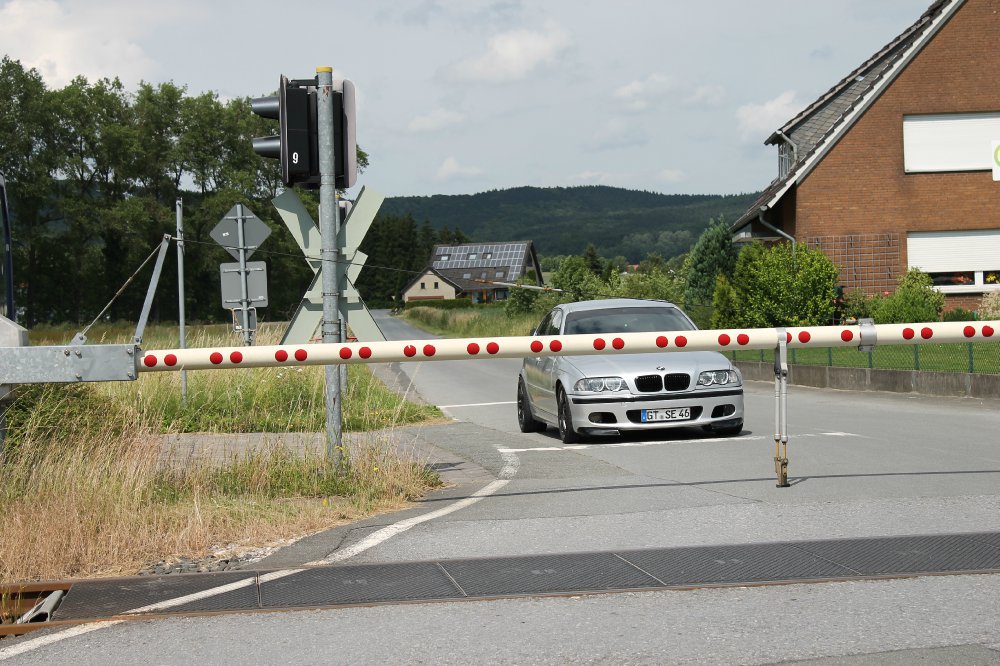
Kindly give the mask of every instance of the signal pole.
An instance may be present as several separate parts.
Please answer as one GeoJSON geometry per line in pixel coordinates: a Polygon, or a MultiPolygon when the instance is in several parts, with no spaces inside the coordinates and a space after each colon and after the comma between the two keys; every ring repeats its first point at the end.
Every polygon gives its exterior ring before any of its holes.
{"type": "MultiPolygon", "coordinates": [[[[331,67],[317,67],[317,119],[320,185],[320,210],[321,260],[323,304],[322,341],[325,345],[341,342],[341,324],[339,320],[339,287],[337,274],[339,218],[339,206],[337,201],[334,126],[334,94],[331,67]]],[[[341,377],[339,365],[326,365],[325,370],[326,435],[326,460],[339,468],[343,458],[342,439],[342,422],[341,377]]]]}

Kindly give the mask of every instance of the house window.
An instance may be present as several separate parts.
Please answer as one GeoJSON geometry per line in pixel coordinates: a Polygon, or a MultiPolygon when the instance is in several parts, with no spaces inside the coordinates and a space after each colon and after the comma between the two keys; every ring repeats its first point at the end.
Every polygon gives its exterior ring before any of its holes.
{"type": "Polygon", "coordinates": [[[908,115],[903,118],[904,169],[906,173],[969,171],[991,170],[993,162],[991,147],[993,142],[1000,137],[1000,112],[920,115],[908,115]]]}
{"type": "Polygon", "coordinates": [[[469,253],[468,258],[468,260],[472,261],[477,259],[478,255],[477,253],[469,253]]]}
{"type": "Polygon", "coordinates": [[[440,282],[436,281],[432,284],[434,284],[434,289],[439,289],[439,283],[440,282]]]}
{"type": "Polygon", "coordinates": [[[438,256],[438,260],[443,261],[447,261],[450,259],[450,255],[446,254],[442,254],[438,256]]]}
{"type": "Polygon", "coordinates": [[[420,288],[421,290],[426,289],[425,283],[423,282],[420,283],[420,288]]]}
{"type": "Polygon", "coordinates": [[[485,271],[481,273],[481,279],[486,279],[487,277],[487,271],[486,273],[485,271]]]}
{"type": "Polygon", "coordinates": [[[498,278],[503,278],[504,276],[504,272],[502,271],[498,271],[495,273],[495,277],[498,278]]]}
{"type": "Polygon", "coordinates": [[[483,255],[483,259],[486,260],[491,259],[493,255],[493,253],[491,252],[485,252],[483,255]]]}
{"type": "Polygon", "coordinates": [[[778,156],[779,160],[778,171],[778,177],[784,177],[790,170],[794,162],[794,150],[791,145],[786,142],[782,142],[778,147],[778,156]]]}
{"type": "Polygon", "coordinates": [[[463,276],[464,279],[471,279],[471,273],[464,273],[463,276]]]}
{"type": "Polygon", "coordinates": [[[945,293],[979,293],[1000,290],[1000,229],[989,230],[934,232],[910,232],[907,237],[907,254],[909,267],[915,267],[929,274],[936,289],[945,293]]]}

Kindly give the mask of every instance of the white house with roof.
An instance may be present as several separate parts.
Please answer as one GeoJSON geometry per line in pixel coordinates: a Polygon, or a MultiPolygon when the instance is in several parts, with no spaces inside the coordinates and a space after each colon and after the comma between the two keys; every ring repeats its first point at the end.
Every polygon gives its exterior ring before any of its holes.
{"type": "Polygon", "coordinates": [[[481,303],[505,300],[509,294],[510,284],[525,276],[533,277],[535,284],[543,285],[541,269],[532,241],[511,241],[509,242],[473,243],[454,245],[435,245],[427,268],[403,289],[403,302],[468,298],[475,303],[481,303]]]}

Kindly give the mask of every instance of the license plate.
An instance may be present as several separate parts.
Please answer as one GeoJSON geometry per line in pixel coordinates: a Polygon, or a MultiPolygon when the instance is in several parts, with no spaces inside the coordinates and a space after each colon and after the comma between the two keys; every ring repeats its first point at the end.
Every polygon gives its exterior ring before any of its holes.
{"type": "Polygon", "coordinates": [[[641,415],[641,422],[651,422],[682,420],[691,419],[690,408],[685,407],[683,408],[657,409],[652,409],[642,410],[641,415]]]}

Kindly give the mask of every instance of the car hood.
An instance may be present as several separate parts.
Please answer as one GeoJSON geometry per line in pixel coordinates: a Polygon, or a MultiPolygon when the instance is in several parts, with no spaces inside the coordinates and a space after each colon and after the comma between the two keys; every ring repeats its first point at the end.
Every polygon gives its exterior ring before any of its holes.
{"type": "Polygon", "coordinates": [[[658,353],[580,356],[563,357],[563,362],[577,371],[580,377],[611,376],[629,376],[647,374],[684,372],[695,376],[702,371],[727,369],[732,367],[730,360],[718,352],[664,352],[658,353]]]}

